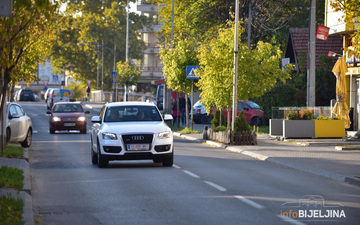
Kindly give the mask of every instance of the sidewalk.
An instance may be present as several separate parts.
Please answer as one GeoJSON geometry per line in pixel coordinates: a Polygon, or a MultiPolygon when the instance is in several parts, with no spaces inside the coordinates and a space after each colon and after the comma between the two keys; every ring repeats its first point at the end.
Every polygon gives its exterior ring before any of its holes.
{"type": "Polygon", "coordinates": [[[263,161],[270,161],[285,166],[315,174],[325,177],[354,185],[360,187],[360,150],[345,150],[339,151],[339,145],[349,145],[360,146],[360,141],[345,142],[340,139],[294,139],[283,141],[279,141],[275,138],[273,138],[266,134],[262,134],[258,135],[258,145],[254,146],[229,146],[212,141],[202,139],[202,134],[181,134],[174,131],[174,136],[175,136],[198,142],[204,142],[210,145],[223,148],[230,151],[236,152],[256,158],[263,161]]]}
{"type": "Polygon", "coordinates": [[[30,173],[30,166],[28,160],[28,149],[24,147],[24,158],[12,158],[0,157],[0,167],[3,166],[18,168],[23,170],[24,182],[23,180],[24,185],[22,189],[18,191],[17,189],[13,188],[0,188],[0,196],[10,196],[15,199],[20,198],[23,200],[24,205],[22,215],[24,225],[31,225],[35,222],[33,221],[32,200],[31,192],[30,173]]]}

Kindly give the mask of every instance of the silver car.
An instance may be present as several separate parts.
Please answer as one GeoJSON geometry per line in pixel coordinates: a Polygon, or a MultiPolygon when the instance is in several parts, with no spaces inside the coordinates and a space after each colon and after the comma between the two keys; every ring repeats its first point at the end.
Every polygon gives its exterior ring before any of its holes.
{"type": "Polygon", "coordinates": [[[20,142],[22,147],[29,147],[31,144],[32,140],[32,136],[33,130],[31,118],[27,115],[24,109],[18,104],[14,102],[12,102],[7,104],[6,113],[6,141],[9,142],[20,142]]]}

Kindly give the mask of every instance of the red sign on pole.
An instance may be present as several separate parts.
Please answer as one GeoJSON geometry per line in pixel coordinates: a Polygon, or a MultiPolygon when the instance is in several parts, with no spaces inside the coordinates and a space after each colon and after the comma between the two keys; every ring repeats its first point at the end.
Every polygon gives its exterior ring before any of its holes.
{"type": "Polygon", "coordinates": [[[318,28],[316,36],[317,39],[325,40],[326,41],[328,37],[329,31],[330,28],[322,25],[319,25],[318,28]]]}
{"type": "Polygon", "coordinates": [[[87,80],[87,83],[89,87],[91,83],[91,80],[87,80]]]}

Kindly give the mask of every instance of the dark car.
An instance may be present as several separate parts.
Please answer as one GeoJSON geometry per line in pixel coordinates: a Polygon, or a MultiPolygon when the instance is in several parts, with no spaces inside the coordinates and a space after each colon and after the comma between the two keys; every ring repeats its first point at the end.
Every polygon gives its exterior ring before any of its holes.
{"type": "Polygon", "coordinates": [[[87,130],[86,127],[87,123],[87,119],[85,114],[89,114],[89,111],[85,111],[79,102],[59,102],[54,104],[51,111],[48,111],[45,113],[50,114],[49,121],[49,133],[53,134],[57,131],[64,130],[68,131],[73,130],[80,130],[80,134],[81,133],[85,134],[87,130]]]}
{"type": "Polygon", "coordinates": [[[32,90],[28,89],[21,89],[19,95],[19,99],[17,100],[22,101],[35,101],[34,92],[32,90]]]}

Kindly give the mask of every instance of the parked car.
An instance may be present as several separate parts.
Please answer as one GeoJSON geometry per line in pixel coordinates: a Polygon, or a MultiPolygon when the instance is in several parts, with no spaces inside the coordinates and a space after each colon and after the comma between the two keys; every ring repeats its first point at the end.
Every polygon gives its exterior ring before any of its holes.
{"type": "Polygon", "coordinates": [[[89,111],[85,111],[79,102],[56,102],[50,111],[45,112],[50,115],[49,120],[49,132],[54,135],[55,131],[64,130],[70,131],[71,130],[80,130],[80,134],[81,133],[85,134],[87,130],[86,131],[87,121],[86,114],[90,113],[89,111]]]}
{"type": "Polygon", "coordinates": [[[173,166],[173,154],[174,150],[173,141],[173,135],[171,130],[164,121],[173,120],[171,114],[166,114],[162,117],[159,110],[154,104],[145,102],[117,102],[106,104],[101,110],[98,116],[93,116],[91,120],[93,123],[91,130],[91,158],[93,164],[97,164],[100,168],[108,166],[110,160],[141,160],[152,159],[154,163],[162,163],[163,166],[173,166]]]}
{"type": "Polygon", "coordinates": [[[47,109],[51,109],[55,103],[60,102],[70,102],[71,94],[70,90],[66,89],[52,88],[54,89],[50,90],[48,99],[47,100],[47,109]]]}
{"type": "Polygon", "coordinates": [[[7,104],[6,113],[6,142],[20,142],[22,147],[28,147],[31,145],[32,141],[32,136],[33,130],[31,118],[27,115],[25,111],[22,107],[22,106],[14,102],[12,102],[7,104]]]}
{"type": "Polygon", "coordinates": [[[17,101],[35,101],[34,92],[30,89],[21,89],[18,94],[17,101]]]}
{"type": "Polygon", "coordinates": [[[54,88],[47,88],[47,89],[44,95],[45,102],[47,105],[47,101],[49,97],[50,91],[54,88]]]}
{"type": "MultiPolygon", "coordinates": [[[[259,105],[254,102],[250,101],[248,101],[240,100],[239,102],[238,100],[237,111],[237,115],[239,115],[239,113],[242,109],[244,112],[244,114],[246,118],[246,121],[251,125],[259,126],[263,124],[264,120],[264,112],[261,110],[259,105]]],[[[222,111],[225,116],[225,120],[227,121],[227,117],[228,113],[227,114],[227,109],[222,109],[222,111]]],[[[232,109],[230,112],[230,115],[232,115],[232,109]]],[[[214,114],[214,110],[210,113],[213,114],[214,114]]],[[[232,121],[231,117],[230,120],[231,121],[232,121]]]]}
{"type": "Polygon", "coordinates": [[[213,115],[208,115],[205,108],[201,103],[199,99],[193,106],[193,121],[198,124],[202,123],[203,124],[207,124],[211,123],[211,121],[213,117],[213,115]]]}

